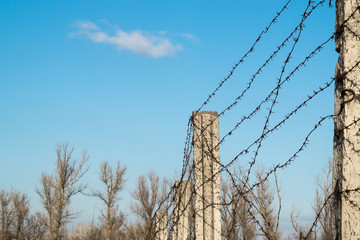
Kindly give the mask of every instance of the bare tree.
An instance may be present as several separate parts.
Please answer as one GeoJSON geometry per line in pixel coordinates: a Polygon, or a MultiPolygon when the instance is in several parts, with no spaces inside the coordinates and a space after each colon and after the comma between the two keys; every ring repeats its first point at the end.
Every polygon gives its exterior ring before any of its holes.
{"type": "Polygon", "coordinates": [[[300,225],[298,222],[299,213],[294,209],[293,209],[290,215],[291,221],[292,226],[295,232],[293,235],[293,239],[300,240],[310,240],[317,239],[316,236],[316,232],[308,232],[310,231],[310,227],[300,225]]]}
{"type": "Polygon", "coordinates": [[[317,187],[316,194],[313,206],[314,215],[318,216],[318,224],[313,228],[311,233],[309,226],[301,226],[297,221],[299,213],[293,210],[290,216],[292,225],[295,232],[294,234],[294,238],[299,240],[306,239],[332,240],[335,239],[333,228],[333,210],[334,212],[332,201],[332,160],[333,159],[329,158],[326,166],[323,168],[322,173],[317,179],[317,187]]]}
{"type": "Polygon", "coordinates": [[[36,192],[38,193],[41,199],[48,216],[48,226],[50,234],[50,240],[58,240],[63,236],[65,224],[75,217],[77,214],[70,210],[70,204],[72,197],[78,193],[80,193],[87,187],[77,183],[88,170],[85,166],[89,158],[85,150],[79,162],[72,160],[73,147],[69,149],[67,144],[57,145],[56,152],[57,156],[56,165],[56,170],[54,175],[49,175],[43,174],[41,178],[41,188],[36,188],[36,192]]]}
{"type": "Polygon", "coordinates": [[[123,225],[124,221],[124,214],[118,210],[116,203],[120,198],[118,196],[120,192],[124,187],[125,181],[124,176],[127,168],[121,166],[119,160],[116,167],[115,172],[107,161],[100,164],[100,170],[99,177],[101,181],[105,186],[104,191],[93,191],[92,196],[98,197],[103,202],[105,206],[105,210],[101,214],[101,227],[103,231],[104,238],[107,240],[115,239],[114,235],[116,230],[117,230],[123,225]]]}
{"type": "Polygon", "coordinates": [[[232,181],[222,181],[221,189],[222,191],[222,207],[221,209],[223,238],[229,240],[239,240],[237,239],[250,240],[255,239],[256,235],[256,225],[254,221],[254,215],[251,210],[251,206],[249,203],[249,198],[248,194],[244,192],[244,187],[243,183],[244,181],[243,176],[239,173],[234,172],[232,175],[232,181]]]}
{"type": "Polygon", "coordinates": [[[237,240],[238,238],[238,229],[236,228],[237,220],[237,198],[235,201],[234,191],[234,187],[232,183],[230,183],[230,184],[226,181],[221,180],[221,191],[222,203],[221,207],[222,227],[222,235],[224,239],[233,240],[237,240]]]}
{"type": "Polygon", "coordinates": [[[320,235],[317,239],[324,240],[330,240],[334,239],[334,234],[332,225],[333,221],[333,212],[334,212],[331,195],[332,193],[332,160],[333,159],[329,158],[327,164],[323,169],[322,174],[317,180],[318,189],[316,192],[315,202],[313,206],[314,213],[316,214],[320,213],[319,217],[320,235]]]}
{"type": "Polygon", "coordinates": [[[0,205],[1,215],[0,220],[1,226],[0,239],[5,240],[11,239],[11,235],[10,228],[15,218],[15,214],[14,209],[11,203],[12,198],[11,193],[8,192],[4,190],[0,190],[0,205]]]}
{"type": "Polygon", "coordinates": [[[155,239],[155,214],[156,210],[160,208],[167,209],[166,196],[168,185],[167,181],[165,180],[160,184],[158,175],[157,177],[154,172],[149,172],[146,177],[141,175],[138,179],[137,186],[135,190],[132,194],[133,197],[137,202],[131,206],[132,211],[142,222],[139,224],[142,237],[139,239],[155,239]]]}
{"type": "Polygon", "coordinates": [[[124,224],[125,227],[121,230],[119,234],[119,238],[122,240],[129,240],[140,239],[144,239],[143,232],[143,224],[139,223],[134,223],[136,224],[128,224],[130,225],[124,224]]]}
{"type": "Polygon", "coordinates": [[[279,219],[281,208],[281,202],[280,191],[277,180],[276,171],[274,174],[274,178],[276,190],[274,193],[273,187],[268,179],[265,179],[264,169],[257,170],[255,174],[255,185],[251,185],[246,174],[243,173],[239,166],[238,171],[234,171],[226,181],[222,181],[222,213],[223,235],[224,239],[236,240],[241,239],[248,240],[257,239],[258,236],[262,236],[266,239],[271,240],[276,240],[280,239],[280,233],[278,229],[279,225],[279,219]],[[278,208],[276,209],[274,202],[276,192],[278,202],[278,208]],[[256,230],[256,224],[259,228],[259,231],[256,230]]]}
{"type": "Polygon", "coordinates": [[[256,190],[249,190],[251,189],[249,185],[245,186],[249,191],[252,204],[250,205],[254,209],[260,220],[258,222],[260,225],[260,229],[265,239],[271,240],[275,240],[280,239],[280,233],[278,229],[279,225],[279,219],[281,207],[281,201],[280,192],[277,181],[276,173],[274,173],[276,190],[278,201],[278,211],[276,211],[274,204],[274,196],[275,194],[268,179],[265,179],[264,169],[257,170],[255,175],[257,184],[256,190]]]}
{"type": "Polygon", "coordinates": [[[29,213],[29,200],[27,195],[26,194],[22,194],[18,192],[12,192],[11,196],[14,212],[14,231],[13,229],[15,239],[23,239],[24,237],[24,222],[29,213]]]}
{"type": "Polygon", "coordinates": [[[55,212],[55,205],[54,207],[55,199],[55,188],[54,177],[51,176],[43,173],[41,179],[41,189],[37,188],[36,187],[36,191],[40,196],[42,203],[43,207],[44,207],[47,214],[47,221],[46,225],[51,236],[54,232],[55,226],[55,212]]]}
{"type": "Polygon", "coordinates": [[[0,225],[0,239],[6,240],[9,239],[20,239],[18,240],[24,239],[24,224],[25,220],[28,215],[29,211],[29,200],[27,195],[19,192],[15,191],[8,192],[4,190],[0,190],[0,208],[1,212],[0,225]]]}
{"type": "Polygon", "coordinates": [[[26,218],[24,224],[24,235],[25,239],[30,240],[40,240],[45,239],[45,237],[47,230],[47,219],[45,215],[39,212],[37,212],[33,215],[31,215],[26,218]]]}
{"type": "Polygon", "coordinates": [[[71,237],[70,238],[74,240],[101,240],[103,239],[101,235],[101,229],[93,224],[86,224],[80,223],[71,231],[70,235],[71,237]]]}

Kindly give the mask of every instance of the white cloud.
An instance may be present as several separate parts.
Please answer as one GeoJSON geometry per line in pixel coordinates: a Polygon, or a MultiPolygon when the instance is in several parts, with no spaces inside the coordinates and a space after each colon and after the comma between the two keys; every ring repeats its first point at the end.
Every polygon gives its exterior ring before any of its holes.
{"type": "Polygon", "coordinates": [[[88,30],[95,30],[99,29],[97,25],[96,25],[90,21],[80,21],[75,24],[79,29],[88,30]]]}
{"type": "Polygon", "coordinates": [[[79,32],[69,35],[71,36],[75,36],[79,35],[88,37],[91,40],[98,43],[111,44],[116,46],[120,50],[126,49],[139,54],[157,58],[172,55],[176,52],[181,50],[182,46],[178,44],[174,44],[169,40],[165,38],[151,35],[139,30],[136,31],[126,32],[118,29],[114,35],[110,35],[101,30],[98,26],[93,23],[89,21],[81,21],[76,24],[79,32]]]}

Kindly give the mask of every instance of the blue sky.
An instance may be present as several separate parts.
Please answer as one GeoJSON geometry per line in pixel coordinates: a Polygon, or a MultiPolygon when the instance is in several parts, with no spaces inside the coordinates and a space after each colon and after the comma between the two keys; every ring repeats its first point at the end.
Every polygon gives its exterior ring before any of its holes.
{"type": "MultiPolygon", "coordinates": [[[[34,190],[39,181],[42,172],[50,173],[54,170],[55,150],[57,144],[66,142],[75,146],[75,157],[79,156],[84,148],[90,155],[89,165],[90,169],[83,181],[92,187],[98,186],[97,171],[100,162],[106,160],[114,163],[118,160],[127,167],[127,185],[122,194],[123,200],[120,204],[125,211],[128,207],[137,176],[155,170],[160,176],[172,178],[181,168],[187,121],[192,111],[196,110],[251,45],[258,35],[281,8],[285,1],[146,1],[76,1],[0,1],[0,112],[0,188],[17,190],[28,193],[34,210],[41,210],[39,199],[34,190]]],[[[282,229],[289,229],[289,213],[294,205],[301,209],[304,221],[312,216],[311,203],[315,193],[315,179],[332,153],[332,123],[330,119],[313,135],[309,146],[291,166],[278,173],[283,199],[282,229]]],[[[288,9],[264,38],[255,51],[235,73],[205,109],[220,111],[230,104],[236,96],[240,94],[248,79],[298,23],[307,1],[293,0],[288,9]]],[[[284,161],[299,147],[307,133],[319,119],[333,112],[333,87],[330,87],[299,113],[284,127],[266,140],[259,156],[259,165],[267,168],[284,161]]],[[[333,76],[337,55],[334,49],[334,43],[330,42],[302,71],[297,73],[292,81],[283,88],[270,125],[274,124],[315,89],[333,76]]],[[[220,120],[220,136],[229,131],[242,116],[249,113],[252,107],[270,91],[280,73],[280,67],[289,48],[285,49],[262,73],[242,102],[220,120]]],[[[306,23],[306,27],[287,71],[292,68],[333,32],[335,10],[324,4],[306,23]]],[[[266,109],[242,127],[221,146],[221,161],[227,163],[259,134],[264,124],[266,109]]],[[[101,204],[95,200],[79,196],[73,202],[73,208],[82,210],[78,221],[87,221],[101,204]]]]}

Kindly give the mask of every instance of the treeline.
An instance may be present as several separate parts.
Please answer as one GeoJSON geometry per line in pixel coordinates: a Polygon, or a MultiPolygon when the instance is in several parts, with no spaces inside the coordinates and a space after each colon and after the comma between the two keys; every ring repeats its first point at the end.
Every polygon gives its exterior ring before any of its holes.
{"type": "MultiPolygon", "coordinates": [[[[109,240],[118,239],[155,239],[154,222],[154,214],[160,203],[164,203],[170,186],[166,180],[162,180],[152,172],[138,178],[137,187],[132,193],[134,201],[131,205],[131,210],[137,217],[137,222],[131,223],[125,219],[125,215],[119,208],[117,204],[120,199],[119,194],[125,185],[126,168],[118,162],[114,167],[108,162],[100,163],[99,179],[104,187],[99,190],[94,190],[85,193],[86,187],[80,180],[88,170],[87,163],[89,158],[85,150],[79,160],[73,161],[72,154],[74,149],[65,144],[57,147],[56,152],[57,156],[55,172],[52,174],[42,173],[39,186],[35,190],[40,197],[44,211],[30,214],[29,197],[25,194],[14,191],[9,192],[4,190],[0,190],[0,240],[24,239],[29,240],[54,240],[67,239],[78,240],[105,239],[109,240]],[[71,209],[70,204],[74,196],[79,193],[98,198],[102,203],[101,215],[98,224],[80,224],[70,231],[66,228],[68,223],[75,219],[79,213],[71,209]]],[[[168,205],[162,204],[162,208],[168,208],[168,205]]]]}
{"type": "MultiPolygon", "coordinates": [[[[56,171],[52,174],[43,173],[40,179],[40,184],[35,190],[40,197],[43,208],[43,212],[30,213],[29,197],[25,194],[15,191],[0,190],[0,240],[58,240],[62,239],[83,240],[119,240],[151,240],[155,239],[155,214],[158,209],[168,210],[169,216],[169,239],[171,239],[171,207],[175,198],[168,195],[174,183],[165,179],[161,179],[153,172],[138,177],[137,184],[131,195],[133,199],[130,210],[137,218],[132,223],[118,207],[119,195],[125,185],[126,167],[121,165],[119,161],[113,166],[108,162],[101,163],[99,167],[99,178],[104,188],[85,193],[86,187],[80,181],[88,169],[87,164],[88,156],[85,150],[80,159],[76,161],[72,159],[73,148],[65,144],[57,147],[56,171]],[[70,208],[72,198],[79,193],[98,198],[102,203],[100,218],[96,223],[80,224],[71,230],[67,229],[68,224],[80,214],[70,208]]],[[[262,239],[276,240],[284,238],[279,230],[280,214],[282,205],[280,190],[277,183],[276,172],[273,181],[266,179],[264,171],[260,169],[256,171],[255,178],[259,184],[254,188],[249,184],[248,177],[239,167],[230,177],[222,179],[221,186],[222,203],[221,207],[222,229],[222,239],[234,240],[243,239],[249,240],[262,239]]],[[[313,230],[309,231],[311,226],[302,226],[298,223],[296,212],[291,212],[291,222],[295,233],[288,239],[317,239],[322,240],[333,239],[332,230],[332,208],[330,202],[325,202],[331,194],[331,165],[329,159],[329,165],[318,180],[318,188],[313,206],[315,216],[318,215],[319,222],[313,230]]],[[[191,203],[189,209],[191,223],[195,213],[191,203]]],[[[189,238],[194,239],[193,229],[190,223],[189,238]]]]}

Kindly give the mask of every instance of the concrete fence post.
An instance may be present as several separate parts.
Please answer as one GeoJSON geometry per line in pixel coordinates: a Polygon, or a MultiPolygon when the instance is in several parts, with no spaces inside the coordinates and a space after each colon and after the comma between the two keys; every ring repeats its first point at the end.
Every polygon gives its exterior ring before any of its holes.
{"type": "Polygon", "coordinates": [[[219,124],[217,112],[211,111],[198,111],[193,113],[192,117],[193,125],[193,156],[194,164],[193,168],[194,174],[195,214],[195,240],[221,240],[221,231],[220,194],[220,182],[219,145],[219,124]]]}
{"type": "Polygon", "coordinates": [[[360,239],[360,191],[352,191],[360,187],[360,122],[355,123],[356,120],[360,118],[360,66],[354,67],[360,60],[360,0],[336,0],[336,30],[338,33],[336,36],[336,51],[339,52],[339,58],[336,66],[335,77],[336,77],[335,86],[334,149],[333,184],[335,193],[334,198],[334,227],[335,239],[360,239]],[[353,17],[349,18],[353,13],[353,17]],[[349,20],[345,23],[348,18],[349,20]]]}
{"type": "Polygon", "coordinates": [[[168,228],[167,230],[168,215],[166,210],[158,210],[155,214],[155,226],[156,236],[156,240],[167,240],[168,238],[168,228]]]}
{"type": "Polygon", "coordinates": [[[174,215],[173,219],[174,225],[173,229],[172,240],[187,240],[189,237],[189,212],[190,202],[189,204],[190,198],[190,182],[184,181],[176,181],[175,184],[175,188],[174,211],[174,215]]]}

